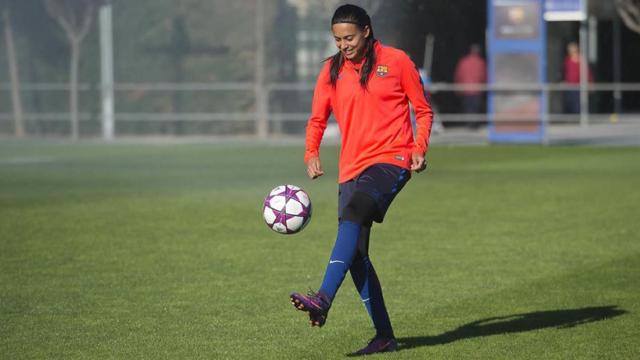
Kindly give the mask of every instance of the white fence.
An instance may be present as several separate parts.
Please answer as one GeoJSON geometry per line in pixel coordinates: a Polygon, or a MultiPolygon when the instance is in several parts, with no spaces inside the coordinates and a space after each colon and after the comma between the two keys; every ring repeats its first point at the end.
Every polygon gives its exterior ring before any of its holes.
{"type": "MultiPolygon", "coordinates": [[[[225,83],[119,83],[115,85],[115,136],[140,136],[155,135],[178,136],[257,135],[261,119],[268,122],[266,136],[301,133],[308,118],[314,83],[269,83],[264,86],[262,95],[267,99],[266,117],[255,110],[256,85],[252,82],[229,82],[225,83]],[[169,101],[171,94],[191,97],[205,98],[226,96],[230,98],[241,97],[247,99],[247,103],[225,111],[203,107],[189,107],[178,112],[150,106],[132,111],[132,104],[136,104],[135,96],[127,101],[128,106],[119,104],[118,98],[130,97],[134,94],[143,94],[147,100],[159,94],[163,97],[155,102],[161,104],[169,101]]],[[[66,109],[69,88],[67,84],[55,83],[21,84],[21,92],[34,98],[43,97],[48,98],[49,106],[33,107],[34,99],[25,102],[23,118],[27,135],[36,136],[66,136],[70,116],[66,109]]],[[[483,85],[470,85],[464,86],[447,83],[432,83],[428,89],[434,98],[443,93],[453,93],[464,90],[474,90],[497,93],[540,93],[548,100],[552,96],[559,97],[562,92],[580,90],[579,86],[558,83],[539,85],[535,84],[483,85]]],[[[81,137],[102,137],[102,116],[100,112],[100,87],[95,85],[80,84],[79,89],[82,103],[80,115],[81,137]]],[[[640,92],[640,83],[596,83],[589,85],[588,91],[593,94],[609,92],[613,102],[619,104],[625,93],[640,92]]],[[[469,114],[437,112],[438,118],[446,126],[458,123],[485,122],[489,119],[486,113],[469,114]]],[[[546,106],[546,121],[577,122],[587,125],[597,116],[555,113],[546,106]]],[[[12,135],[15,127],[10,103],[0,103],[0,134],[12,135]]],[[[10,86],[6,84],[0,84],[0,92],[7,95],[0,98],[8,99],[10,86]]],[[[621,107],[612,105],[613,111],[603,115],[619,112],[621,107]]],[[[438,106],[436,98],[433,105],[438,106]]]]}

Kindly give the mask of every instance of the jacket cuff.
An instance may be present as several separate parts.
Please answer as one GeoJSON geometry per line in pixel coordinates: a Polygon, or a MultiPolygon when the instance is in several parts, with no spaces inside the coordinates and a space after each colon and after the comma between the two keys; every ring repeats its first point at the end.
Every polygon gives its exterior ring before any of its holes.
{"type": "Polygon", "coordinates": [[[319,157],[319,152],[317,151],[308,150],[305,152],[304,161],[306,164],[309,160],[310,159],[315,157],[319,157]]]}
{"type": "Polygon", "coordinates": [[[424,155],[422,156],[426,155],[428,145],[422,146],[416,144],[415,143],[412,149],[412,153],[417,154],[424,155]]]}

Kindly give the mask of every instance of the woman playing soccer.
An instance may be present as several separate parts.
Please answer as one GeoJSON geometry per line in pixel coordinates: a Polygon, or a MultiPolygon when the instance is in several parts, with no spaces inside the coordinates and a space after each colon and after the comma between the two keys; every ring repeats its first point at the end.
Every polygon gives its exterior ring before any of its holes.
{"type": "Polygon", "coordinates": [[[370,18],[364,9],[353,5],[343,5],[336,10],[331,21],[333,34],[339,51],[326,61],[318,77],[313,100],[312,113],[307,126],[305,159],[308,175],[313,179],[323,175],[319,154],[319,149],[329,115],[333,112],[341,131],[341,149],[339,163],[339,223],[336,241],[319,291],[307,294],[293,293],[290,300],[297,309],[308,312],[312,326],[324,326],[328,311],[348,270],[376,328],[376,336],[363,348],[353,354],[363,355],[396,350],[397,344],[384,301],[381,286],[368,254],[369,236],[373,221],[381,223],[390,204],[411,176],[411,171],[420,172],[426,168],[425,158],[432,121],[432,109],[425,98],[418,71],[407,55],[400,50],[382,45],[374,37],[370,18]],[[412,130],[409,108],[409,100],[415,109],[417,121],[415,139],[412,130]]]}

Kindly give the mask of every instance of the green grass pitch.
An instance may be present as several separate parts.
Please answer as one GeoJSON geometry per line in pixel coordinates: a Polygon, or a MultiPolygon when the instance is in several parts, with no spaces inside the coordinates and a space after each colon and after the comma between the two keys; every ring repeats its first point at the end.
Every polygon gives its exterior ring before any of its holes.
{"type": "MultiPolygon", "coordinates": [[[[94,144],[20,143],[4,141],[0,146],[0,359],[334,359],[362,346],[374,332],[348,275],[323,329],[309,328],[306,318],[289,304],[288,294],[319,285],[336,233],[337,147],[322,147],[325,176],[313,182],[305,177],[302,145],[210,144],[94,144]],[[310,225],[300,234],[285,237],[268,230],[261,218],[261,202],[270,189],[282,183],[297,184],[310,193],[315,213],[310,225]]],[[[414,176],[393,204],[384,223],[372,230],[371,257],[378,271],[402,351],[375,358],[408,359],[639,359],[640,351],[640,148],[507,146],[452,147],[434,146],[429,153],[430,169],[414,176]]]]}

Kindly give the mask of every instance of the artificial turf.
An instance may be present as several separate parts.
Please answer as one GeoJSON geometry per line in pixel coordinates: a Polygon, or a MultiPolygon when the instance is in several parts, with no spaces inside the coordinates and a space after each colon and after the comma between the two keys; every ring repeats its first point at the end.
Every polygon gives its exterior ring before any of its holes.
{"type": "MultiPolygon", "coordinates": [[[[288,294],[319,285],[336,234],[336,147],[326,146],[321,152],[326,175],[313,181],[306,178],[301,145],[230,144],[72,144],[4,141],[0,146],[0,359],[103,359],[326,359],[339,358],[365,344],[374,331],[348,276],[322,329],[310,328],[305,317],[290,306],[288,294]],[[268,230],[261,218],[261,202],[270,189],[284,182],[301,186],[311,195],[315,216],[301,234],[286,236],[268,230]]],[[[428,172],[414,176],[392,205],[384,224],[373,227],[370,255],[383,284],[387,304],[400,344],[400,351],[375,358],[430,359],[640,359],[640,147],[444,146],[431,148],[428,172]]]]}

